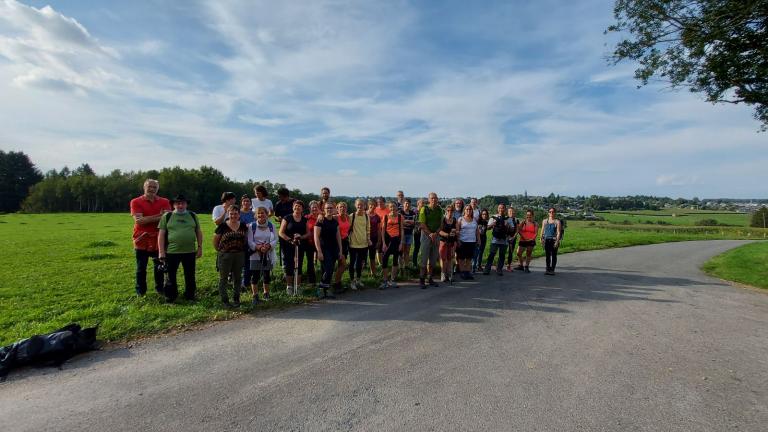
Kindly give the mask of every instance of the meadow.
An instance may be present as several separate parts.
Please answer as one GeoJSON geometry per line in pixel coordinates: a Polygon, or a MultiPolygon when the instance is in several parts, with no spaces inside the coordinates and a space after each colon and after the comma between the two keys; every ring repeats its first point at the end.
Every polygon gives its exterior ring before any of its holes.
{"type": "Polygon", "coordinates": [[[701,221],[708,220],[712,220],[722,226],[732,226],[749,227],[749,215],[745,213],[727,212],[719,212],[715,211],[675,208],[671,208],[657,211],[648,210],[632,211],[603,211],[595,212],[595,215],[604,218],[607,222],[627,224],[655,224],[685,226],[699,226],[701,221]]]}
{"type": "Polygon", "coordinates": [[[748,244],[744,246],[730,250],[713,258],[702,267],[704,271],[714,276],[724,279],[738,282],[760,288],[768,289],[768,242],[757,242],[748,244]]]}
{"type": "MultiPolygon", "coordinates": [[[[128,214],[12,214],[0,215],[0,235],[4,240],[0,255],[0,346],[34,334],[45,333],[72,322],[78,322],[84,325],[100,324],[100,339],[108,341],[123,341],[183,328],[195,323],[229,319],[244,313],[253,313],[314,300],[311,287],[305,286],[304,295],[288,298],[281,283],[274,283],[271,301],[252,308],[247,305],[236,311],[225,309],[220,304],[217,287],[218,277],[215,271],[215,255],[211,242],[213,225],[208,217],[200,216],[205,239],[203,257],[197,264],[198,301],[193,303],[180,301],[173,305],[165,304],[150,286],[148,295],[138,298],[134,291],[135,260],[131,242],[132,220],[128,214]]],[[[713,239],[761,239],[766,237],[766,230],[746,227],[703,227],[647,224],[625,225],[602,222],[569,221],[560,253],[674,241],[713,239]]],[[[367,287],[374,288],[378,282],[370,277],[363,277],[367,287]]],[[[276,270],[276,280],[280,281],[280,271],[276,270]]],[[[536,256],[544,252],[537,246],[536,256]]],[[[243,300],[247,303],[251,295],[246,295],[243,300]]],[[[406,275],[415,276],[412,269],[406,275]]]]}

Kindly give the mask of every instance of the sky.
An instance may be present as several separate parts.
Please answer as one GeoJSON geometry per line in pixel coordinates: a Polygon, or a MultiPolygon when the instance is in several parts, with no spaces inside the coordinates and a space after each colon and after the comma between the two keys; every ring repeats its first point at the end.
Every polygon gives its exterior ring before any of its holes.
{"type": "Polygon", "coordinates": [[[633,63],[610,65],[606,58],[617,38],[603,33],[612,22],[612,0],[466,1],[157,1],[0,1],[0,150],[25,152],[42,171],[89,164],[97,173],[211,165],[235,180],[265,179],[315,193],[326,184],[338,195],[392,195],[400,188],[413,197],[436,191],[442,196],[477,196],[518,193],[576,195],[765,198],[768,175],[768,134],[760,132],[749,106],[710,104],[689,91],[672,91],[659,82],[637,89],[633,63]]]}

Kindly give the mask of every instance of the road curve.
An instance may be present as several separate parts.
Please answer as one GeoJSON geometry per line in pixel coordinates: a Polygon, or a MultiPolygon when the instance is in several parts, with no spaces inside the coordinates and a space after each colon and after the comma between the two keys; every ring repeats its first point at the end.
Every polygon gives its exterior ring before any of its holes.
{"type": "Polygon", "coordinates": [[[534,273],[479,276],[476,281],[422,290],[411,284],[385,291],[370,290],[290,310],[217,324],[203,330],[150,340],[128,349],[114,349],[85,355],[65,365],[63,370],[24,370],[13,373],[0,387],[0,424],[5,431],[208,431],[212,430],[283,431],[395,430],[408,431],[618,431],[765,431],[768,424],[768,294],[735,287],[702,274],[698,268],[706,259],[744,242],[734,241],[705,241],[664,244],[562,255],[556,277],[543,276],[541,260],[534,263],[534,273]]]}

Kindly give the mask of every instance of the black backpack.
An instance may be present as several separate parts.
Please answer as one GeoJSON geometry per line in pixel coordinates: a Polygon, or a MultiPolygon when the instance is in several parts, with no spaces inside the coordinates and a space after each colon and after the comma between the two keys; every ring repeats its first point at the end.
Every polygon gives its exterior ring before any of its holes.
{"type": "Polygon", "coordinates": [[[506,240],[509,232],[508,227],[506,223],[507,217],[505,216],[493,216],[495,223],[492,229],[492,236],[496,239],[502,240],[506,240]]]}
{"type": "Polygon", "coordinates": [[[564,238],[564,234],[566,227],[566,223],[564,219],[559,219],[560,223],[560,232],[559,239],[557,240],[562,240],[563,236],[564,238]]]}

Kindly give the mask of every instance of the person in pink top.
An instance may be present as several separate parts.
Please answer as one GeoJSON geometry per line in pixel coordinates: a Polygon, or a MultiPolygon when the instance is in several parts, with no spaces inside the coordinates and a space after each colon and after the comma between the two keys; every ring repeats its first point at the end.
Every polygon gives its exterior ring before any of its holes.
{"type": "Polygon", "coordinates": [[[534,215],[533,210],[526,210],[526,217],[524,221],[519,224],[518,231],[520,238],[517,254],[519,263],[518,269],[522,270],[526,273],[530,273],[529,267],[531,260],[533,250],[536,244],[535,240],[537,235],[538,229],[537,223],[534,219],[534,215]],[[524,261],[523,257],[523,251],[527,253],[524,261]]]}

